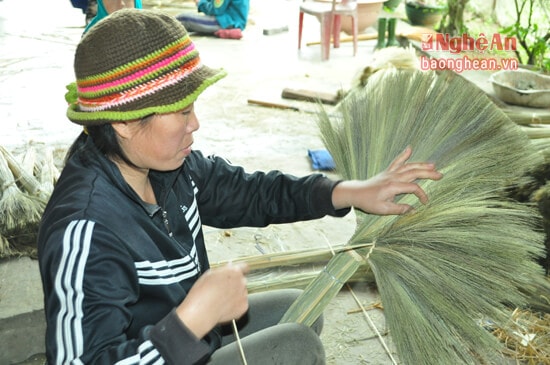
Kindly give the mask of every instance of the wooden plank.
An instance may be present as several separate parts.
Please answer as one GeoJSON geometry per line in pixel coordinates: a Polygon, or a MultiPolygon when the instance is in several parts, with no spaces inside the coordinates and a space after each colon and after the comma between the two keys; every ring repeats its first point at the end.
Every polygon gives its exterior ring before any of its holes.
{"type": "Polygon", "coordinates": [[[334,105],[338,103],[338,98],[337,94],[328,93],[315,91],[311,90],[297,89],[284,88],[282,92],[282,98],[296,100],[315,102],[319,101],[324,104],[334,105]]]}
{"type": "Polygon", "coordinates": [[[248,99],[248,104],[261,106],[266,107],[281,109],[286,110],[300,111],[300,109],[296,107],[289,105],[276,103],[265,101],[252,99],[248,99]]]}
{"type": "Polygon", "coordinates": [[[278,26],[270,28],[264,28],[263,31],[263,35],[273,35],[285,32],[288,32],[289,29],[287,25],[282,25],[284,26],[278,26]]]}

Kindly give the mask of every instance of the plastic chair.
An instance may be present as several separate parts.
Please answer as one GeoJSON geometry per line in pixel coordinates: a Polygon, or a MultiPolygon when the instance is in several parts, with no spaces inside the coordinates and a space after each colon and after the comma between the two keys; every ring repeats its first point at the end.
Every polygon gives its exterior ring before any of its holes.
{"type": "Polygon", "coordinates": [[[301,45],[304,14],[316,16],[321,25],[321,56],[322,60],[328,60],[330,51],[331,39],[332,37],[335,49],[340,46],[341,16],[351,16],[353,43],[353,55],[355,56],[357,52],[358,32],[358,15],[357,4],[355,0],[310,1],[305,0],[300,4],[299,18],[298,49],[301,49],[301,45]]]}

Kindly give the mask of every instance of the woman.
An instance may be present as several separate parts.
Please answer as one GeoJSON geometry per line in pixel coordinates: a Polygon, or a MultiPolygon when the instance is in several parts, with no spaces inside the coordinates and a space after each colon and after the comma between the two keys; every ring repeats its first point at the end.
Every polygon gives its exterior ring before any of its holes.
{"type": "Polygon", "coordinates": [[[441,175],[432,164],[406,162],[412,152],[408,149],[395,160],[387,170],[371,180],[334,182],[319,174],[299,178],[275,172],[249,174],[217,157],[206,157],[192,149],[193,133],[199,126],[193,107],[198,94],[226,74],[202,65],[197,52],[184,27],[173,17],[147,10],[123,9],[114,13],[91,29],[81,40],[75,54],[76,89],[68,93],[68,119],[86,128],[70,149],[65,166],[45,211],[39,234],[39,259],[45,297],[47,358],[50,364],[73,363],[98,364],[131,363],[150,364],[241,364],[240,353],[228,323],[237,319],[244,353],[249,364],[324,364],[324,350],[318,335],[322,327],[321,319],[312,328],[293,323],[278,325],[279,320],[298,295],[298,291],[286,290],[248,296],[246,288],[246,266],[237,264],[210,270],[201,225],[217,227],[257,226],[319,218],[325,215],[344,216],[352,206],[367,212],[381,214],[403,214],[411,207],[392,202],[397,194],[412,193],[427,203],[426,193],[413,181],[417,179],[440,179],[441,175]],[[99,53],[103,62],[96,62],[99,53]]]}

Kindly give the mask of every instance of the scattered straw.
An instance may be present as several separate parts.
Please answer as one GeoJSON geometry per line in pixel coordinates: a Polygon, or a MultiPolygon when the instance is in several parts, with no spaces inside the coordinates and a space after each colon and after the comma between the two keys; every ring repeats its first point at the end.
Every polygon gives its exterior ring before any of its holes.
{"type": "Polygon", "coordinates": [[[493,333],[505,346],[504,355],[515,359],[526,365],[550,365],[550,313],[535,313],[525,310],[516,309],[512,314],[509,323],[507,323],[506,328],[496,328],[493,333]]]}

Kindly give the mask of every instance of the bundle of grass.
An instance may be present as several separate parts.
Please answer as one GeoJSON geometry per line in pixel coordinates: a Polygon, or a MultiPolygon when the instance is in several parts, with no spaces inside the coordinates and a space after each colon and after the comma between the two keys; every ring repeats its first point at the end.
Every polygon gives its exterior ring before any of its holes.
{"type": "MultiPolygon", "coordinates": [[[[349,250],[350,246],[337,246],[330,249],[314,249],[287,251],[253,256],[241,257],[230,261],[246,263],[251,271],[247,276],[247,288],[249,293],[285,288],[305,288],[322,270],[329,260],[333,257],[334,253],[349,250]]],[[[365,265],[357,271],[348,281],[363,281],[372,274],[368,266],[365,265]]],[[[211,264],[212,268],[218,267],[226,265],[229,261],[223,261],[211,264]]]]}
{"type": "Polygon", "coordinates": [[[32,145],[28,145],[25,149],[25,151],[21,158],[20,157],[21,163],[21,168],[29,174],[32,175],[36,174],[35,173],[35,168],[37,164],[37,153],[36,148],[32,145]]]}
{"type": "Polygon", "coordinates": [[[389,47],[380,49],[375,51],[372,58],[367,66],[363,68],[359,76],[355,78],[353,86],[361,88],[366,86],[369,78],[376,72],[392,68],[403,70],[420,70],[420,63],[415,50],[411,45],[407,48],[399,47],[389,47]]]}
{"type": "Polygon", "coordinates": [[[12,251],[8,239],[4,237],[4,236],[0,234],[0,258],[8,257],[12,256],[12,251]]]}
{"type": "Polygon", "coordinates": [[[351,93],[356,89],[361,89],[365,87],[370,77],[377,72],[389,69],[410,70],[420,70],[420,63],[415,50],[412,46],[406,48],[400,47],[389,47],[376,50],[366,66],[360,70],[353,78],[351,85],[351,90],[347,91],[339,91],[338,100],[344,99],[347,94],[351,93]]]}
{"type": "Polygon", "coordinates": [[[386,70],[372,75],[365,88],[349,95],[340,106],[338,115],[320,112],[319,123],[325,145],[335,160],[338,172],[346,179],[365,179],[378,175],[407,145],[413,148],[412,161],[433,161],[444,175],[443,180],[418,182],[431,198],[428,205],[421,205],[414,196],[404,195],[397,198],[399,202],[412,205],[414,212],[400,216],[374,216],[357,212],[357,228],[347,245],[372,245],[357,250],[337,253],[317,278],[306,289],[280,321],[310,324],[323,312],[328,296],[332,297],[362,263],[367,263],[373,271],[389,329],[402,364],[503,364],[503,344],[480,323],[489,321],[505,328],[511,310],[524,307],[543,290],[550,293],[550,286],[536,260],[544,254],[544,235],[539,229],[540,215],[535,207],[504,197],[503,188],[520,180],[524,172],[540,163],[542,158],[519,127],[514,123],[477,88],[462,78],[449,73],[438,75],[432,72],[386,70]]]}
{"type": "Polygon", "coordinates": [[[522,126],[522,130],[526,133],[529,138],[534,139],[545,139],[550,138],[550,128],[549,128],[542,126],[522,126]]]}
{"type": "MultiPolygon", "coordinates": [[[[535,112],[529,114],[522,112],[517,111],[514,109],[511,110],[507,108],[503,109],[509,118],[517,124],[522,125],[533,125],[550,124],[550,112],[547,112],[541,109],[535,112]]],[[[500,103],[506,106],[506,104],[499,100],[496,100],[496,103],[500,103]]]]}
{"type": "Polygon", "coordinates": [[[34,176],[32,172],[28,171],[28,167],[24,168],[18,160],[8,151],[2,146],[0,146],[0,151],[13,175],[16,177],[17,184],[21,187],[21,189],[27,193],[31,196],[40,198],[42,200],[47,201],[51,193],[43,189],[43,187],[39,180],[34,176]]]}
{"type": "MultiPolygon", "coordinates": [[[[8,245],[4,244],[0,246],[0,257],[6,257],[15,255],[28,254],[29,250],[26,246],[30,246],[34,247],[38,225],[45,207],[46,201],[39,196],[27,194],[18,187],[16,180],[3,154],[0,154],[0,190],[1,194],[0,203],[0,235],[7,239],[8,245]]],[[[35,248],[31,248],[31,253],[35,248]]]]}
{"type": "Polygon", "coordinates": [[[47,195],[51,195],[60,173],[55,164],[54,159],[53,152],[51,148],[45,148],[43,152],[41,161],[36,164],[36,175],[40,184],[40,189],[47,195]]]}

